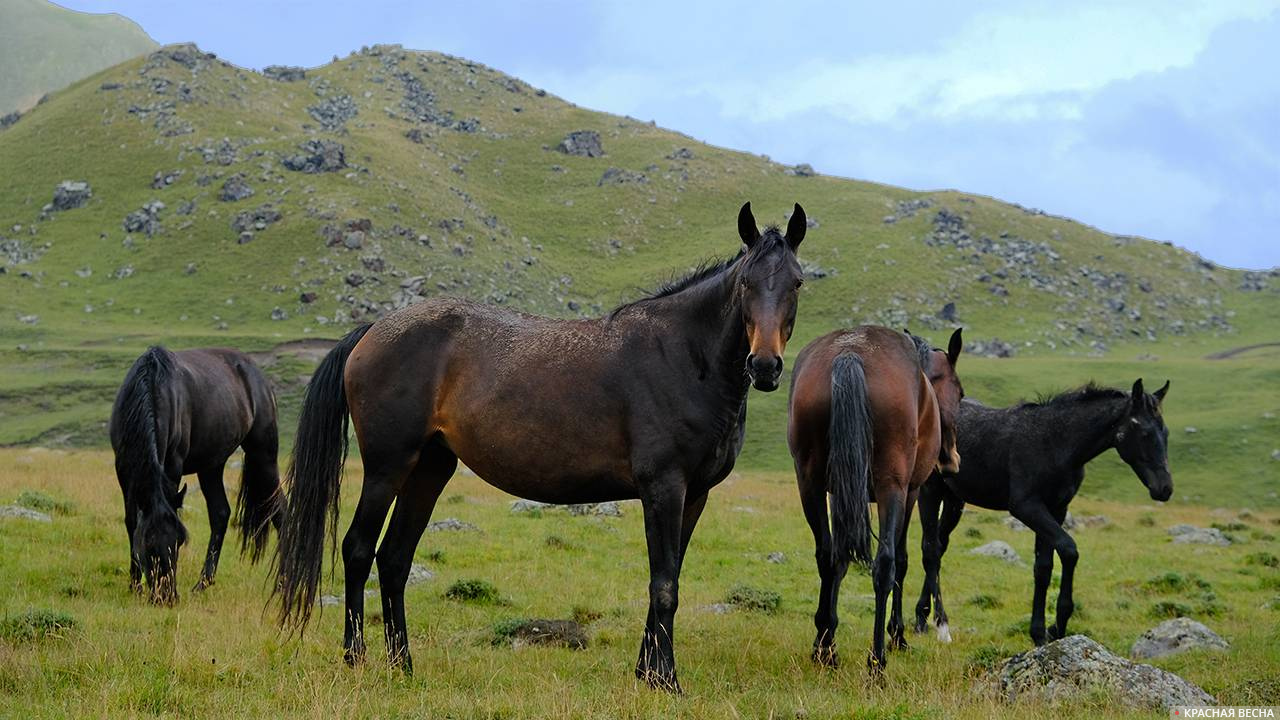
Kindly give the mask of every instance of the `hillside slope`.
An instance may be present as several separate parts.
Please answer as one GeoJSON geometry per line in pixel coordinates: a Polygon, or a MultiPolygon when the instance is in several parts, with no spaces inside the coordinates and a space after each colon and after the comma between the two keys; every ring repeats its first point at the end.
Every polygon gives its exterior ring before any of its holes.
{"type": "Polygon", "coordinates": [[[30,109],[44,94],[60,89],[89,75],[155,49],[158,45],[134,22],[116,14],[92,14],[72,11],[43,0],[0,0],[0,69],[0,116],[30,109]]]}
{"type": "MultiPolygon", "coordinates": [[[[1280,281],[1276,273],[1227,270],[1165,243],[1110,235],[1069,220],[962,192],[923,192],[831,177],[705,144],[638,120],[585,110],[484,66],[452,57],[379,45],[317,69],[270,68],[265,75],[237,68],[191,46],[171,46],[104,71],[59,93],[0,134],[0,318],[0,354],[9,369],[0,381],[0,443],[101,443],[105,409],[125,366],[148,343],[236,345],[260,350],[308,336],[335,337],[350,325],[426,296],[448,293],[560,316],[597,314],[709,256],[736,252],[736,209],[750,199],[760,222],[783,223],[793,201],[804,204],[812,227],[800,253],[808,274],[793,348],[834,327],[864,322],[907,325],[942,342],[953,325],[965,325],[971,354],[1025,357],[1043,364],[1016,366],[1025,383],[1004,382],[1013,366],[971,361],[965,385],[996,403],[1090,378],[1127,384],[1156,358],[1191,362],[1214,350],[1280,340],[1280,281]]],[[[1273,398],[1257,399],[1254,382],[1276,378],[1276,360],[1265,352],[1181,370],[1209,391],[1227,366],[1247,369],[1206,398],[1251,413],[1280,411],[1273,398]]],[[[310,362],[285,353],[270,356],[287,418],[310,362]]],[[[786,401],[779,392],[753,400],[752,434],[775,431],[786,401]]],[[[785,450],[771,434],[768,444],[748,447],[745,461],[786,468],[785,450]]],[[[1264,445],[1272,421],[1250,429],[1264,445]]],[[[1226,411],[1223,428],[1240,419],[1226,411]]]]}

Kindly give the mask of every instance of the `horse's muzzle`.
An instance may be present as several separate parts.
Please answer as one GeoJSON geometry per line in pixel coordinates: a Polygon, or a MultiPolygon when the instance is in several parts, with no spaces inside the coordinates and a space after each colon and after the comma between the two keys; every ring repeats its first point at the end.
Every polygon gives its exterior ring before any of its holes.
{"type": "Polygon", "coordinates": [[[747,357],[746,369],[754,387],[758,390],[765,392],[772,392],[778,388],[783,366],[783,359],[778,356],[769,357],[752,354],[747,357]]]}

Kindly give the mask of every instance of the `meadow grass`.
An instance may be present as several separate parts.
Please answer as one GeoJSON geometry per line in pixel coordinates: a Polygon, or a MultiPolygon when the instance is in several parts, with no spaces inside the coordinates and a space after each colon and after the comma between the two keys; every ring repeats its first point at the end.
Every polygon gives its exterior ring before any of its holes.
{"type": "MultiPolygon", "coordinates": [[[[215,586],[199,596],[190,592],[208,534],[202,499],[194,482],[183,515],[193,537],[180,562],[181,603],[173,610],[151,607],[129,592],[121,503],[108,452],[0,449],[0,501],[11,502],[24,492],[38,492],[70,508],[50,523],[0,519],[0,617],[62,617],[55,633],[0,638],[0,715],[57,716],[487,717],[1132,717],[1136,713],[1103,697],[1068,705],[1007,705],[974,689],[977,676],[1006,656],[1027,649],[1031,570],[965,552],[989,539],[1007,540],[1027,561],[1033,556],[1033,534],[1007,529],[996,512],[967,513],[944,564],[943,580],[955,641],[943,646],[932,635],[910,636],[911,650],[891,655],[883,687],[868,681],[863,662],[870,638],[873,604],[869,577],[852,571],[844,584],[838,642],[845,664],[836,671],[817,669],[809,660],[817,586],[810,535],[799,511],[793,478],[783,472],[738,472],[716,489],[692,543],[682,578],[676,642],[684,697],[651,692],[631,675],[647,602],[647,564],[639,505],[624,502],[622,518],[573,517],[561,512],[513,516],[509,497],[462,472],[451,482],[433,516],[473,522],[482,532],[428,532],[416,555],[436,576],[407,590],[410,638],[417,673],[410,679],[389,671],[382,653],[379,602],[368,601],[370,660],[354,670],[341,663],[341,610],[327,607],[301,640],[281,634],[272,622],[267,571],[227,552],[215,586]],[[590,622],[591,645],[585,651],[493,644],[496,630],[524,617],[577,618],[590,622]],[[770,600],[771,613],[709,609],[745,587],[770,600]],[[497,593],[499,603],[460,602],[447,596],[459,583],[497,593]],[[772,551],[784,553],[782,564],[765,560],[772,551]],[[982,539],[962,532],[980,527],[982,539]]],[[[1076,576],[1077,613],[1071,631],[1086,633],[1122,656],[1141,632],[1159,622],[1152,609],[1179,603],[1233,643],[1226,653],[1193,652],[1155,661],[1232,704],[1274,704],[1280,696],[1280,573],[1274,566],[1280,512],[1185,505],[1082,500],[1072,508],[1078,514],[1106,514],[1112,524],[1075,532],[1082,558],[1076,576]],[[1224,548],[1170,544],[1165,528],[1180,523],[1242,522],[1267,537],[1224,548]],[[1216,608],[1205,613],[1207,592],[1216,608]]],[[[352,462],[344,486],[342,532],[359,491],[360,464],[352,462]]],[[[905,606],[913,608],[921,576],[914,524],[905,606]]],[[[341,594],[340,582],[326,575],[323,592],[341,594]]]]}

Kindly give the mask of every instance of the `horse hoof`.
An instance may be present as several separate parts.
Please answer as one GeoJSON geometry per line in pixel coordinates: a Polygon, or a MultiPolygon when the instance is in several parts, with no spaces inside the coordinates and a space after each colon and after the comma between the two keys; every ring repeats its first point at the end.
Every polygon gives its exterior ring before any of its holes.
{"type": "Polygon", "coordinates": [[[192,593],[198,593],[202,592],[214,584],[214,580],[202,578],[192,587],[192,593]]]}
{"type": "Polygon", "coordinates": [[[347,666],[354,667],[362,663],[365,658],[365,653],[364,648],[353,648],[345,649],[343,658],[347,666]]]}
{"type": "Polygon", "coordinates": [[[811,659],[818,665],[834,669],[839,667],[839,658],[835,646],[829,646],[821,647],[815,646],[812,652],[811,659]]]}
{"type": "Polygon", "coordinates": [[[874,653],[870,653],[867,660],[868,674],[872,682],[882,686],[885,682],[885,663],[884,659],[877,659],[874,653]]]}
{"type": "Polygon", "coordinates": [[[923,619],[917,618],[917,619],[913,627],[914,634],[923,634],[927,632],[928,628],[927,619],[923,619]]]}
{"type": "Polygon", "coordinates": [[[1059,627],[1055,624],[1048,629],[1048,639],[1050,642],[1055,641],[1062,638],[1063,634],[1059,627]]]}
{"type": "Polygon", "coordinates": [[[945,643],[952,643],[952,638],[948,624],[944,622],[937,626],[937,637],[940,642],[945,643]]]}
{"type": "Polygon", "coordinates": [[[683,694],[682,689],[674,672],[664,673],[652,670],[644,669],[637,667],[636,672],[637,678],[643,681],[652,689],[665,691],[675,695],[683,694]]]}
{"type": "Polygon", "coordinates": [[[889,649],[893,651],[906,651],[910,649],[904,635],[896,635],[891,638],[889,646],[889,649]]]}

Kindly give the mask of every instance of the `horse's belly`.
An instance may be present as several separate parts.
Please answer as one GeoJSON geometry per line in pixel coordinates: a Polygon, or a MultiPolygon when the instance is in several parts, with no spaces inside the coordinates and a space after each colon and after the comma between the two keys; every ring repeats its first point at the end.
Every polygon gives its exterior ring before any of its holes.
{"type": "Polygon", "coordinates": [[[514,437],[502,442],[477,441],[472,437],[451,437],[447,431],[442,437],[462,463],[491,485],[518,497],[550,503],[582,503],[637,498],[623,450],[602,442],[594,443],[584,440],[554,443],[555,448],[527,438],[524,443],[514,437]]]}

